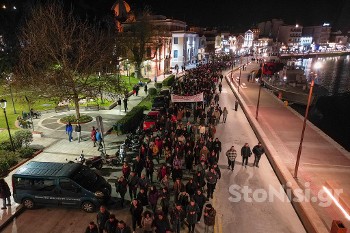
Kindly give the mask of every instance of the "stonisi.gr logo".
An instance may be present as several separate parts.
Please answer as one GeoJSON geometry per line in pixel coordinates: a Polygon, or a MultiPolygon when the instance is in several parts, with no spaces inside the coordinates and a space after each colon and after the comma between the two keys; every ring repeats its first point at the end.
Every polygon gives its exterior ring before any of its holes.
{"type": "Polygon", "coordinates": [[[343,189],[335,189],[331,191],[324,189],[320,189],[316,194],[312,194],[310,187],[310,183],[306,182],[303,189],[294,189],[294,192],[291,188],[291,183],[287,181],[286,185],[280,185],[276,187],[269,185],[268,189],[253,189],[248,186],[242,186],[235,184],[230,186],[229,189],[230,197],[227,199],[231,202],[255,202],[259,203],[264,202],[272,202],[276,201],[287,202],[307,202],[316,203],[322,207],[329,207],[334,200],[339,200],[339,194],[343,193],[343,189]]]}

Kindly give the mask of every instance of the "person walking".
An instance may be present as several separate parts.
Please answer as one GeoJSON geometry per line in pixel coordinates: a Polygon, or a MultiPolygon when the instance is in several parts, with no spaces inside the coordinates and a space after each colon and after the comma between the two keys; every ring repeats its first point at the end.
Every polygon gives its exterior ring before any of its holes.
{"type": "Polygon", "coordinates": [[[131,233],[131,230],[129,226],[127,226],[125,222],[121,220],[121,221],[118,222],[118,228],[116,229],[116,233],[131,233]]]}
{"type": "Polygon", "coordinates": [[[207,204],[205,207],[204,212],[204,217],[205,229],[205,233],[214,232],[215,219],[216,215],[216,211],[212,206],[211,204],[207,204]]]}
{"type": "Polygon", "coordinates": [[[106,233],[115,233],[118,225],[118,220],[116,219],[114,214],[110,214],[109,219],[106,221],[105,225],[105,229],[106,233]]]}
{"type": "Polygon", "coordinates": [[[186,209],[186,217],[188,225],[189,233],[194,233],[195,227],[196,222],[197,224],[197,215],[198,215],[200,211],[198,206],[193,199],[192,199],[186,209]]]}
{"type": "Polygon", "coordinates": [[[110,213],[108,210],[106,210],[105,206],[101,205],[98,212],[96,217],[97,221],[98,229],[99,233],[103,233],[104,229],[105,229],[105,225],[108,219],[109,219],[110,213]]]}
{"type": "Polygon", "coordinates": [[[261,157],[265,152],[264,148],[261,143],[262,142],[257,142],[259,143],[255,146],[253,148],[254,158],[255,156],[253,166],[259,167],[258,165],[261,157]]]}
{"type": "Polygon", "coordinates": [[[72,141],[72,137],[73,127],[71,123],[72,122],[68,122],[66,125],[66,134],[68,134],[69,143],[70,142],[72,141]]]}
{"type": "Polygon", "coordinates": [[[207,187],[207,197],[208,199],[211,198],[213,199],[213,195],[214,189],[216,185],[218,177],[216,173],[214,168],[212,166],[209,171],[206,173],[207,187]]]}
{"type": "Polygon", "coordinates": [[[85,231],[85,233],[99,233],[98,230],[97,225],[92,221],[91,221],[85,231]]]}
{"type": "Polygon", "coordinates": [[[119,111],[121,111],[121,101],[122,103],[120,96],[117,101],[117,105],[119,105],[119,111]]]}
{"type": "Polygon", "coordinates": [[[199,207],[199,211],[197,215],[197,223],[200,223],[200,221],[202,214],[204,205],[207,200],[207,199],[202,192],[201,188],[200,190],[199,188],[196,193],[193,197],[194,200],[198,206],[199,207]]]}
{"type": "Polygon", "coordinates": [[[215,152],[216,156],[216,160],[218,163],[219,159],[220,153],[222,149],[221,144],[221,140],[220,142],[218,138],[217,137],[213,143],[212,147],[215,152]]]}
{"type": "Polygon", "coordinates": [[[143,214],[143,216],[141,222],[142,228],[144,232],[145,233],[153,233],[153,225],[152,227],[154,219],[154,218],[150,212],[149,211],[145,211],[143,214]]]}
{"type": "Polygon", "coordinates": [[[165,233],[170,229],[170,225],[168,219],[165,214],[160,212],[157,216],[154,221],[155,232],[158,233],[165,233]]]}
{"type": "Polygon", "coordinates": [[[223,123],[226,123],[228,112],[228,111],[226,107],[225,106],[222,113],[223,117],[223,123]]]}
{"type": "Polygon", "coordinates": [[[233,145],[226,153],[226,154],[228,161],[228,169],[231,169],[232,172],[234,170],[235,160],[237,156],[237,152],[234,147],[233,145]]]}
{"type": "Polygon", "coordinates": [[[134,198],[136,198],[136,194],[139,180],[139,178],[136,173],[137,172],[131,172],[130,179],[128,181],[129,193],[131,201],[134,198]]]}
{"type": "Polygon", "coordinates": [[[93,125],[90,135],[90,137],[93,143],[94,147],[96,147],[96,130],[94,126],[93,125]]]}
{"type": "Polygon", "coordinates": [[[96,133],[95,136],[96,134],[96,139],[98,146],[98,151],[102,149],[103,149],[102,140],[102,134],[99,129],[96,129],[96,133]]]}
{"type": "Polygon", "coordinates": [[[238,105],[239,103],[237,99],[235,101],[235,111],[239,110],[238,109],[238,105]]]}
{"type": "Polygon", "coordinates": [[[180,203],[176,203],[175,207],[171,212],[171,223],[173,228],[173,232],[176,233],[180,233],[181,227],[183,224],[184,219],[185,215],[185,213],[180,203]]]}
{"type": "Polygon", "coordinates": [[[136,225],[139,225],[137,226],[141,227],[141,220],[143,209],[142,205],[141,204],[137,199],[133,199],[133,200],[130,207],[130,211],[132,218],[132,228],[134,233],[136,229],[136,225]]]}
{"type": "Polygon", "coordinates": [[[10,189],[8,185],[4,179],[2,177],[0,180],[0,198],[2,198],[3,202],[3,207],[0,209],[7,209],[6,205],[7,206],[11,206],[11,198],[10,200],[11,193],[10,189]]]}
{"type": "Polygon", "coordinates": [[[121,206],[123,209],[124,205],[125,195],[127,191],[128,182],[127,181],[124,177],[125,176],[121,176],[115,184],[116,188],[116,192],[120,194],[121,200],[121,206]]]}
{"type": "Polygon", "coordinates": [[[220,82],[218,86],[218,88],[221,95],[222,89],[222,83],[220,82]]]}
{"type": "Polygon", "coordinates": [[[148,86],[146,81],[144,88],[144,91],[147,96],[148,89],[148,86]]]}
{"type": "Polygon", "coordinates": [[[242,162],[242,166],[244,165],[246,167],[248,163],[248,159],[251,155],[252,153],[248,143],[245,143],[243,147],[241,149],[242,162]]]}
{"type": "Polygon", "coordinates": [[[77,138],[79,144],[81,140],[81,126],[78,121],[75,127],[75,131],[77,135],[77,138]]]}
{"type": "Polygon", "coordinates": [[[127,97],[124,97],[123,101],[124,107],[125,112],[127,112],[128,108],[128,101],[127,97]]]}

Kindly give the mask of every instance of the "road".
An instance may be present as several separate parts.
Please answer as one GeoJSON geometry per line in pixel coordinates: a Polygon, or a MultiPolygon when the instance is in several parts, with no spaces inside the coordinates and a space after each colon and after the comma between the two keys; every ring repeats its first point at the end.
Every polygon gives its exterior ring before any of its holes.
{"type": "Polygon", "coordinates": [[[290,232],[301,233],[305,231],[297,215],[292,206],[288,201],[287,197],[283,192],[284,198],[284,202],[277,198],[270,202],[268,200],[260,202],[259,198],[264,199],[262,195],[256,195],[262,190],[268,191],[270,189],[278,190],[282,188],[270,164],[265,156],[262,157],[258,168],[252,166],[254,158],[250,157],[247,169],[241,165],[241,155],[237,156],[235,168],[233,172],[227,169],[227,160],[224,154],[233,144],[238,152],[246,141],[252,147],[256,145],[258,141],[245,116],[240,107],[237,112],[233,109],[235,97],[226,82],[224,80],[222,93],[220,97],[220,106],[226,106],[229,112],[226,124],[221,123],[217,128],[217,134],[222,143],[222,151],[219,163],[222,173],[222,177],[219,181],[214,197],[215,206],[218,212],[217,223],[217,228],[218,232],[238,232],[242,233],[259,232],[279,233],[284,232],[290,232]],[[254,191],[254,196],[251,192],[248,197],[258,197],[256,201],[249,202],[242,200],[236,201],[232,201],[232,197],[236,197],[235,193],[229,190],[232,185],[237,185],[241,187],[247,186],[254,191]]]}

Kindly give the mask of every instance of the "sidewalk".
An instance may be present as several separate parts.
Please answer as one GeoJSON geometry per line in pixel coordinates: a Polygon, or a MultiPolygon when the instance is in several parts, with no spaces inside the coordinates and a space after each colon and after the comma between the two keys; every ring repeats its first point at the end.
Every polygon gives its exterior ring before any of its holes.
{"type": "MultiPolygon", "coordinates": [[[[100,154],[95,147],[93,147],[90,138],[91,127],[96,125],[95,117],[99,115],[103,118],[104,127],[105,131],[111,128],[116,121],[122,118],[126,114],[124,111],[122,105],[121,110],[118,106],[111,110],[89,111],[85,111],[85,109],[81,108],[81,114],[86,114],[91,115],[94,119],[93,121],[86,124],[82,124],[82,140],[79,144],[77,141],[69,142],[66,134],[65,133],[65,124],[60,123],[59,120],[63,115],[72,115],[76,113],[73,110],[65,112],[56,113],[52,111],[41,114],[43,115],[38,119],[33,119],[34,130],[43,133],[43,137],[34,137],[31,145],[36,148],[43,148],[43,152],[29,161],[40,161],[61,162],[65,163],[68,159],[74,161],[80,154],[83,151],[86,158],[92,157],[100,154]]],[[[11,197],[12,206],[5,210],[0,210],[0,232],[6,222],[10,221],[20,213],[22,209],[22,206],[14,202],[12,195],[11,197]]],[[[105,136],[106,153],[111,155],[115,154],[120,143],[125,140],[125,135],[109,134],[105,136]]],[[[129,111],[143,100],[147,95],[141,87],[138,97],[134,95],[129,97],[128,105],[129,111]]],[[[12,175],[18,168],[12,171],[5,179],[12,190],[12,175]]],[[[154,88],[154,83],[152,79],[147,88],[154,88]]],[[[161,75],[157,79],[158,82],[162,82],[165,76],[161,75]]],[[[112,174],[110,179],[115,179],[115,174],[112,174]]],[[[73,138],[77,137],[73,132],[73,138]]],[[[167,78],[169,75],[165,75],[167,78]]]]}
{"type": "MultiPolygon", "coordinates": [[[[331,228],[332,220],[342,220],[346,227],[350,228],[349,222],[334,203],[327,207],[321,207],[318,202],[322,199],[318,196],[322,193],[324,199],[323,187],[327,186],[333,189],[343,189],[343,193],[350,194],[350,159],[350,153],[343,148],[320,130],[309,122],[307,122],[302,151],[297,182],[302,189],[311,189],[312,196],[317,198],[309,201],[329,230],[331,228]]],[[[234,82],[229,84],[234,86],[235,93],[240,99],[246,103],[247,113],[252,120],[259,126],[277,153],[278,160],[281,160],[288,170],[291,176],[294,174],[294,169],[300,138],[302,128],[303,118],[291,108],[285,106],[280,100],[267,90],[263,88],[261,92],[258,122],[255,119],[255,115],[258,96],[259,85],[256,83],[247,82],[247,76],[250,71],[258,69],[258,64],[254,63],[249,65],[247,70],[242,72],[241,84],[240,93],[237,95],[237,84],[236,80],[237,72],[233,74],[234,82]]],[[[342,201],[349,206],[349,200],[340,195],[342,201]]],[[[331,200],[327,197],[324,202],[331,200]]],[[[348,208],[344,206],[345,209],[349,212],[348,208]]]]}

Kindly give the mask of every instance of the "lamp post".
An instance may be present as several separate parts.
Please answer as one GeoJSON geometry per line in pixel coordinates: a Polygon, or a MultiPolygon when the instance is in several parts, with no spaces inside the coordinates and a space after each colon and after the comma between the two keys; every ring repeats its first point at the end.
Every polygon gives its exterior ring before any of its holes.
{"type": "Polygon", "coordinates": [[[305,129],[308,116],[309,108],[311,103],[313,91],[314,83],[314,81],[317,76],[317,71],[321,68],[322,64],[320,62],[316,62],[313,67],[315,70],[315,71],[311,77],[311,83],[309,92],[307,105],[304,118],[302,131],[301,133],[301,137],[298,151],[297,158],[295,166],[294,174],[294,178],[297,178],[298,171],[300,160],[302,150],[302,146],[303,142],[305,129]]]}
{"type": "Polygon", "coordinates": [[[8,132],[11,145],[12,151],[15,151],[14,145],[11,134],[9,125],[6,112],[7,101],[5,99],[1,99],[0,102],[0,107],[3,108],[5,118],[7,126],[7,128],[8,132]]]}
{"type": "Polygon", "coordinates": [[[13,107],[14,113],[15,114],[17,114],[15,107],[13,95],[12,90],[11,84],[12,80],[12,73],[7,77],[6,78],[6,79],[9,85],[10,93],[13,107]]]}
{"type": "Polygon", "coordinates": [[[259,120],[258,119],[259,113],[260,99],[261,89],[263,82],[264,67],[264,63],[263,61],[261,68],[261,76],[259,78],[259,86],[258,101],[256,104],[256,108],[255,119],[259,120]]]}
{"type": "Polygon", "coordinates": [[[240,71],[238,83],[238,94],[240,90],[240,88],[241,76],[242,66],[239,68],[240,71]]]}
{"type": "Polygon", "coordinates": [[[32,127],[32,131],[34,131],[33,116],[32,110],[31,107],[30,102],[27,96],[25,96],[25,98],[28,104],[28,107],[30,115],[31,123],[32,127]]]}

